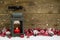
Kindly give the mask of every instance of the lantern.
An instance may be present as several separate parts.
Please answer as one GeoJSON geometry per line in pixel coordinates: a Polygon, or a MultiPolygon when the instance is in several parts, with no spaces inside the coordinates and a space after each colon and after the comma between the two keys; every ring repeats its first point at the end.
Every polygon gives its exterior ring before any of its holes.
{"type": "Polygon", "coordinates": [[[12,17],[11,20],[11,28],[10,28],[12,36],[21,36],[19,35],[24,34],[23,23],[23,18],[22,13],[13,13],[11,17],[12,17]]]}

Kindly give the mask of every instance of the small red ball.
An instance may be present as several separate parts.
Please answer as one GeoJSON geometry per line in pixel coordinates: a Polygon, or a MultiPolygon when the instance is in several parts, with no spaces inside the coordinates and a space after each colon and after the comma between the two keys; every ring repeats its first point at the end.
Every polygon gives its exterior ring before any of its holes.
{"type": "Polygon", "coordinates": [[[14,33],[19,34],[20,33],[20,29],[17,27],[14,31],[14,33]]]}
{"type": "Polygon", "coordinates": [[[20,37],[23,38],[24,38],[24,34],[21,34],[20,37]]]}

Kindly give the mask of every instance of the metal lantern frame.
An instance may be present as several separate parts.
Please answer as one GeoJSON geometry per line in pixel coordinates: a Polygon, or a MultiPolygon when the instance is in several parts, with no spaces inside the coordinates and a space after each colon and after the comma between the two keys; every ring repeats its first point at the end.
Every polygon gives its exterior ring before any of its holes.
{"type": "Polygon", "coordinates": [[[20,34],[24,34],[23,22],[23,14],[21,13],[13,13],[11,16],[11,28],[10,26],[11,31],[11,35],[14,36],[20,36],[20,34]],[[15,34],[14,31],[14,21],[16,20],[20,21],[20,29],[21,33],[19,34],[15,34]]]}

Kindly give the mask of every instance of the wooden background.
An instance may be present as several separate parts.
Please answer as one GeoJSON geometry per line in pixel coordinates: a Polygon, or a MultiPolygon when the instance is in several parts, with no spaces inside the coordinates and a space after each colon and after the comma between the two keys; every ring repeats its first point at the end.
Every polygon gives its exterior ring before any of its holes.
{"type": "Polygon", "coordinates": [[[42,28],[46,28],[49,27],[47,28],[52,27],[53,29],[53,27],[57,29],[60,29],[60,0],[0,0],[0,27],[3,27],[1,28],[6,27],[10,27],[11,25],[10,26],[11,22],[11,14],[14,13],[23,13],[24,19],[24,27],[25,29],[30,28],[34,28],[38,27],[42,28]],[[23,6],[25,8],[23,10],[13,11],[8,10],[8,6],[10,5],[23,6]]]}

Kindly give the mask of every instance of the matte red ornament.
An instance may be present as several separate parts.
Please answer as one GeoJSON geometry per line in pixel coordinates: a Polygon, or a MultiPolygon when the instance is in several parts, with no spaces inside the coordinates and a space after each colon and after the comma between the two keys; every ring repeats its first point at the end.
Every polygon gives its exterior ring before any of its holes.
{"type": "Polygon", "coordinates": [[[1,36],[4,37],[5,37],[6,33],[2,33],[1,36]]]}
{"type": "Polygon", "coordinates": [[[59,29],[58,35],[60,35],[60,31],[59,29]]]}
{"type": "Polygon", "coordinates": [[[24,38],[24,34],[21,34],[20,37],[23,38],[24,38]]]}

